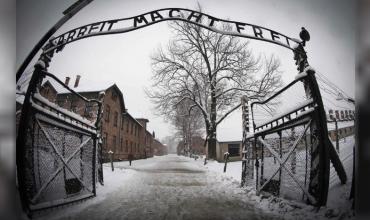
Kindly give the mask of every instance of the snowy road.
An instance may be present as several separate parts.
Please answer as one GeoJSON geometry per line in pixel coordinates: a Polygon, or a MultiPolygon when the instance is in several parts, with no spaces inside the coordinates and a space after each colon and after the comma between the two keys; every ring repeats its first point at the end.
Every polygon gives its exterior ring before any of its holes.
{"type": "Polygon", "coordinates": [[[41,219],[147,219],[167,219],[171,220],[180,219],[270,219],[274,217],[257,208],[244,190],[240,188],[238,182],[229,178],[208,170],[200,161],[195,162],[193,159],[172,155],[134,161],[130,168],[127,162],[115,163],[115,172],[111,171],[106,163],[104,169],[105,185],[98,188],[97,197],[76,205],[60,209],[39,218],[41,219]]]}

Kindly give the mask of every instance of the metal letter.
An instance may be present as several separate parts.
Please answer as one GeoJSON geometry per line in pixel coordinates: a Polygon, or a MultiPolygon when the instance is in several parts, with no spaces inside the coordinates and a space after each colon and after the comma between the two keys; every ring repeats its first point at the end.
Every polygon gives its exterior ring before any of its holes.
{"type": "Polygon", "coordinates": [[[236,22],[235,23],[236,27],[238,32],[241,33],[240,30],[244,30],[244,29],[243,25],[244,26],[247,24],[236,22]]]}
{"type": "Polygon", "coordinates": [[[135,17],[134,20],[134,27],[137,27],[137,24],[140,23],[145,22],[145,24],[148,24],[148,21],[146,19],[144,15],[140,15],[142,16],[135,17]]]}

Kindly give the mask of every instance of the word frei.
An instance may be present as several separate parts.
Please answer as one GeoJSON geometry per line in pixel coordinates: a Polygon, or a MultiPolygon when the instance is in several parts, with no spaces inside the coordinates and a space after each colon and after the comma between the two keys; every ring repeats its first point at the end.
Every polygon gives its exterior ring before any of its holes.
{"type": "MultiPolygon", "coordinates": [[[[116,34],[128,32],[154,24],[162,21],[179,20],[195,24],[204,28],[223,34],[237,36],[270,42],[287,48],[293,50],[300,41],[296,39],[290,38],[278,32],[256,25],[220,19],[203,13],[187,9],[177,8],[167,8],[153,11],[133,17],[120,19],[102,21],[89,24],[73,29],[52,39],[53,43],[56,44],[64,45],[77,40],[89,37],[101,35],[116,34]],[[226,30],[221,28],[225,23],[232,27],[226,30]]],[[[58,46],[50,48],[53,49],[58,46]]]]}

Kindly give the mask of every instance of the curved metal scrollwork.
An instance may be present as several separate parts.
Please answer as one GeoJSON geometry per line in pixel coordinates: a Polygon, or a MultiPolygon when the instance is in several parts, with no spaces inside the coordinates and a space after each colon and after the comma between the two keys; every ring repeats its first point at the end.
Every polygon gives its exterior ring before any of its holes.
{"type": "Polygon", "coordinates": [[[218,33],[223,34],[259,40],[279,45],[289,49],[294,50],[296,45],[300,43],[299,40],[292,38],[273,30],[267,28],[252,24],[222,19],[200,12],[188,9],[180,8],[165,8],[163,9],[155,10],[132,17],[119,19],[107,20],[88,24],[71,30],[51,39],[51,40],[55,46],[49,48],[45,53],[75,41],[90,37],[104,35],[125,33],[139,29],[164,21],[178,20],[191,23],[218,33]],[[232,30],[226,31],[221,28],[223,24],[229,24],[232,28],[232,30]]]}

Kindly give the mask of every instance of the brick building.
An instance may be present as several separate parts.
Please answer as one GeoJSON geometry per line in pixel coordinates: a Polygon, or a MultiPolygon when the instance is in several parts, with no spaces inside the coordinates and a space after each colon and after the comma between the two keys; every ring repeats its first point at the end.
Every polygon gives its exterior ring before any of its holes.
{"type": "Polygon", "coordinates": [[[157,156],[161,156],[166,155],[168,154],[168,150],[167,146],[163,144],[158,140],[154,138],[153,141],[153,154],[157,156]]]}
{"type": "Polygon", "coordinates": [[[120,142],[120,148],[115,155],[117,160],[126,160],[129,154],[131,154],[137,159],[145,158],[153,156],[152,144],[150,132],[146,131],[146,126],[149,120],[141,118],[140,119],[136,119],[126,111],[123,115],[123,135],[120,142]]]}
{"type": "MultiPolygon", "coordinates": [[[[136,119],[127,111],[122,93],[116,84],[111,85],[103,89],[97,89],[93,91],[87,91],[87,89],[79,86],[80,77],[78,75],[73,90],[84,97],[90,99],[99,99],[100,94],[104,91],[102,122],[102,142],[103,160],[108,162],[109,158],[108,152],[113,151],[114,160],[127,160],[129,153],[133,155],[135,159],[147,158],[153,156],[153,144],[154,138],[147,129],[147,124],[150,120],[143,118],[136,119]]],[[[40,94],[49,100],[66,109],[76,113],[91,121],[95,121],[97,116],[98,105],[94,103],[88,103],[64,89],[58,88],[48,81],[45,81],[40,88],[40,94]]],[[[67,77],[65,83],[67,86],[71,78],[67,77]]]]}
{"type": "Polygon", "coordinates": [[[51,102],[53,102],[55,103],[58,91],[57,93],[57,91],[54,86],[49,82],[51,81],[46,81],[42,86],[40,90],[40,94],[51,102]]]}

